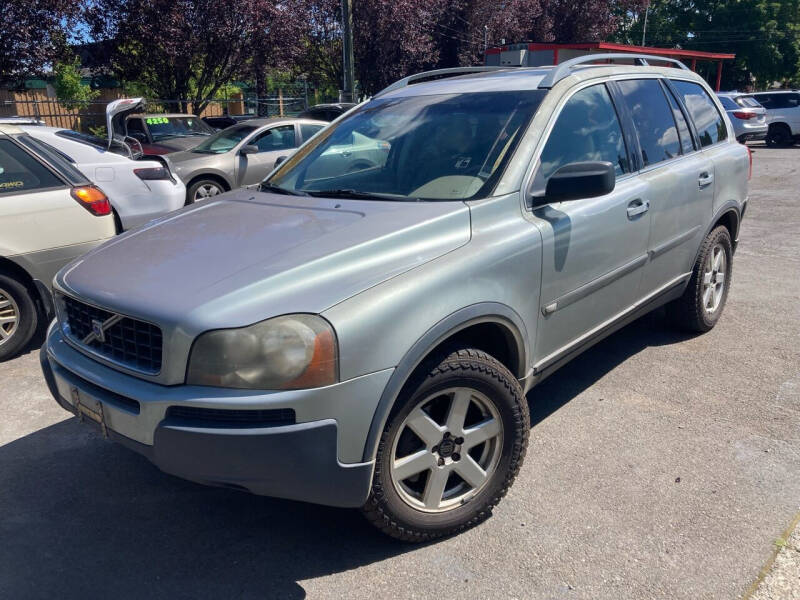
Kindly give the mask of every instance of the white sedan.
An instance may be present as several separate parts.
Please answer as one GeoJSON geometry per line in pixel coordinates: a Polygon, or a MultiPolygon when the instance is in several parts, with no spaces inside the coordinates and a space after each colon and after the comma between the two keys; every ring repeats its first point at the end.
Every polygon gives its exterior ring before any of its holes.
{"type": "Polygon", "coordinates": [[[121,226],[125,230],[136,227],[183,206],[185,201],[186,189],[182,181],[171,173],[168,162],[134,160],[108,149],[108,140],[66,129],[40,126],[23,126],[23,130],[36,140],[57,151],[68,160],[91,181],[102,187],[109,199],[121,226]]]}

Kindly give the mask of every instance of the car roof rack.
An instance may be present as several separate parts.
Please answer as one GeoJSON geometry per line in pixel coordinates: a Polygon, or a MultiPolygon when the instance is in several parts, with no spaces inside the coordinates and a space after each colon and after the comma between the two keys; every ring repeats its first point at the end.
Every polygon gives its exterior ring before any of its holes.
{"type": "Polygon", "coordinates": [[[513,69],[517,67],[499,66],[474,66],[472,67],[459,67],[438,69],[415,74],[399,80],[385,88],[373,96],[375,98],[382,95],[421,81],[452,77],[476,73],[513,69]]]}
{"type": "Polygon", "coordinates": [[[559,64],[546,75],[538,85],[538,89],[550,89],[561,80],[569,76],[574,67],[599,60],[623,59],[634,60],[635,64],[643,66],[648,66],[648,60],[673,63],[679,68],[685,70],[690,70],[685,64],[676,59],[656,55],[625,53],[602,53],[598,54],[588,54],[571,59],[559,64]]]}

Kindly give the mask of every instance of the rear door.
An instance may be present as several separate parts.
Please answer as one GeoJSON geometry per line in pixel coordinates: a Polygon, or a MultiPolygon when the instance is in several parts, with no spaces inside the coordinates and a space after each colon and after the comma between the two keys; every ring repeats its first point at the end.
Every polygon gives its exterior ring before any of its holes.
{"type": "Polygon", "coordinates": [[[701,154],[711,160],[714,166],[713,205],[709,216],[717,214],[725,204],[733,201],[741,205],[745,200],[747,192],[747,181],[749,174],[749,157],[745,147],[735,141],[719,108],[712,98],[712,93],[704,86],[695,81],[672,80],[671,83],[689,114],[701,149],[701,154]]]}
{"type": "Polygon", "coordinates": [[[260,183],[273,168],[276,160],[280,157],[290,155],[298,145],[298,136],[294,123],[275,126],[256,134],[244,143],[247,145],[256,145],[259,149],[258,153],[245,155],[241,153],[237,155],[237,182],[239,186],[250,185],[260,183]]]}
{"type": "Polygon", "coordinates": [[[714,165],[710,158],[695,150],[699,147],[692,136],[687,118],[676,99],[657,77],[617,81],[615,87],[635,131],[640,164],[639,179],[646,186],[651,215],[651,227],[648,245],[648,262],[642,279],[642,295],[647,297],[679,284],[683,276],[689,271],[705,225],[710,217],[713,199],[714,165]]]}
{"type": "Polygon", "coordinates": [[[559,168],[570,163],[582,161],[608,161],[615,166],[617,179],[614,192],[600,197],[538,205],[531,209],[531,217],[541,232],[543,243],[541,313],[536,345],[536,368],[541,369],[568,354],[570,350],[620,316],[638,300],[643,267],[646,263],[651,214],[647,209],[647,189],[634,174],[617,111],[605,83],[582,88],[570,96],[557,114],[536,166],[531,187],[534,197],[541,195],[550,176],[559,168]]]}

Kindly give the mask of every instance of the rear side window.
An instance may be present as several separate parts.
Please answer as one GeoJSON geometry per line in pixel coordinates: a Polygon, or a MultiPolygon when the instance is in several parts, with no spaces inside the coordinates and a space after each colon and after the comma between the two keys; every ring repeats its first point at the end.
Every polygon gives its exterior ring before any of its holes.
{"type": "Polygon", "coordinates": [[[764,106],[769,109],[776,109],[797,108],[800,104],[800,94],[782,93],[778,94],[771,94],[767,95],[768,99],[768,104],[764,103],[764,106]]]}
{"type": "Polygon", "coordinates": [[[612,163],[618,176],[630,171],[620,123],[612,101],[604,84],[599,84],[578,91],[567,101],[558,117],[540,158],[541,165],[537,173],[534,185],[535,189],[544,188],[547,180],[556,170],[569,163],[585,161],[606,161],[612,163]]]}
{"type": "Polygon", "coordinates": [[[74,161],[69,157],[59,150],[49,144],[28,135],[18,137],[19,141],[43,158],[61,175],[65,178],[73,185],[84,185],[89,183],[86,178],[74,165],[74,161]]]}
{"type": "Polygon", "coordinates": [[[703,87],[696,83],[684,81],[674,80],[672,82],[682,99],[694,123],[702,147],[709,146],[727,138],[727,129],[724,121],[717,108],[703,87]]]}
{"type": "Polygon", "coordinates": [[[735,110],[739,107],[735,101],[729,97],[723,96],[719,96],[719,99],[723,107],[727,110],[735,110]]]}
{"type": "Polygon", "coordinates": [[[691,152],[695,149],[689,127],[683,112],[678,105],[673,95],[669,90],[665,90],[665,94],[668,100],[674,118],[677,125],[683,155],[684,154],[691,152]]]}
{"type": "Polygon", "coordinates": [[[0,194],[16,193],[56,187],[63,187],[64,183],[35,158],[9,140],[0,138],[0,194]]]}
{"type": "Polygon", "coordinates": [[[735,100],[738,105],[742,107],[760,108],[761,104],[755,99],[751,97],[743,96],[738,96],[735,100]]]}
{"type": "Polygon", "coordinates": [[[639,139],[644,166],[650,165],[673,158],[681,154],[681,142],[673,115],[659,81],[654,79],[618,81],[618,84],[622,92],[625,103],[630,111],[639,139]]]}

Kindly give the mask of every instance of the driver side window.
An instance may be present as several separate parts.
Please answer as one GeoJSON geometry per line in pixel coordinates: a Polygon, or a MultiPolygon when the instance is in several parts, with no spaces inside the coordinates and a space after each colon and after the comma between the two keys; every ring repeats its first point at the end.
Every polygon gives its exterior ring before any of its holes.
{"type": "Polygon", "coordinates": [[[268,152],[282,150],[294,149],[296,146],[294,125],[285,125],[272,128],[264,132],[255,138],[250,144],[254,144],[259,148],[259,152],[268,152]]]}
{"type": "Polygon", "coordinates": [[[624,139],[618,117],[608,92],[604,84],[598,84],[576,92],[566,103],[559,115],[541,155],[539,168],[535,177],[534,189],[544,189],[548,178],[561,167],[570,163],[585,161],[605,161],[613,163],[617,177],[630,171],[624,139]]]}

